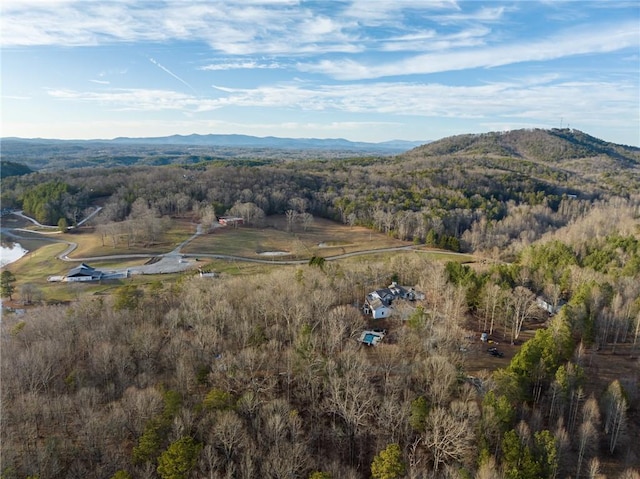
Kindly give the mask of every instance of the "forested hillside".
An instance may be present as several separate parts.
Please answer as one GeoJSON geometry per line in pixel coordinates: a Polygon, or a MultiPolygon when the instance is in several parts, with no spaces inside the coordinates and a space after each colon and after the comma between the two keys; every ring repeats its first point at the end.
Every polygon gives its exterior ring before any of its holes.
{"type": "Polygon", "coordinates": [[[131,217],[134,203],[151,216],[194,214],[201,217],[209,208],[219,215],[236,208],[259,210],[266,215],[293,213],[299,215],[310,214],[350,224],[360,224],[405,240],[441,246],[454,250],[483,252],[495,257],[512,258],[519,248],[574,220],[595,204],[616,197],[635,203],[640,186],[640,149],[617,145],[601,144],[580,132],[560,130],[522,130],[508,134],[493,134],[457,137],[441,140],[393,158],[366,158],[339,160],[284,160],[267,164],[232,164],[208,160],[190,166],[91,168],[44,172],[3,180],[2,203],[7,207],[24,208],[28,214],[37,215],[56,226],[61,214],[70,226],[80,220],[84,209],[98,200],[106,207],[97,222],[112,229],[125,225],[124,220],[131,217]],[[527,156],[504,156],[503,139],[516,151],[532,150],[537,141],[540,152],[548,149],[546,142],[572,153],[564,160],[527,156]],[[41,203],[24,200],[33,196],[31,189],[37,185],[44,191],[61,186],[67,184],[67,193],[52,199],[40,195],[41,203]],[[469,147],[471,143],[491,144],[493,149],[480,153],[469,147]],[[576,158],[574,144],[580,144],[587,157],[576,158]],[[590,150],[584,150],[591,142],[597,146],[590,150]],[[452,154],[441,154],[441,150],[451,150],[452,154]]]}
{"type": "Polygon", "coordinates": [[[640,399],[640,173],[638,149],[609,144],[572,130],[524,130],[510,133],[452,137],[391,158],[278,161],[241,166],[207,161],[183,166],[95,168],[45,172],[3,179],[2,203],[33,213],[55,211],[73,225],[83,218],[86,207],[104,206],[91,227],[122,245],[150,244],[165,217],[187,217],[205,225],[224,212],[245,217],[248,227],[260,227],[263,216],[282,214],[292,219],[317,216],[352,225],[363,225],[407,241],[474,253],[480,260],[472,265],[432,261],[416,252],[376,261],[312,262],[263,274],[209,278],[185,275],[173,283],[158,281],[145,287],[125,283],[116,294],[81,297],[67,306],[42,306],[2,318],[2,478],[13,478],[326,478],[638,478],[639,471],[640,399]],[[393,280],[425,294],[405,309],[405,317],[384,320],[389,333],[380,345],[367,348],[357,340],[365,327],[381,326],[361,314],[364,293],[389,285],[393,280]],[[484,330],[507,357],[491,357],[479,337],[484,330]],[[552,316],[537,305],[538,297],[560,311],[552,316]]]}
{"type": "Polygon", "coordinates": [[[463,154],[474,155],[482,154],[510,156],[542,162],[565,162],[572,159],[587,158],[602,155],[607,155],[626,163],[637,165],[640,160],[640,152],[638,148],[610,143],[591,136],[578,130],[568,129],[528,129],[499,132],[494,132],[477,135],[464,135],[449,137],[417,148],[411,153],[427,155],[463,154]]]}
{"type": "Polygon", "coordinates": [[[11,176],[15,176],[28,174],[32,172],[32,170],[26,166],[21,164],[8,161],[0,161],[0,177],[3,178],[11,176]]]}
{"type": "Polygon", "coordinates": [[[342,139],[300,139],[238,135],[197,135],[193,134],[151,138],[118,138],[111,140],[66,140],[3,138],[0,154],[3,161],[18,162],[40,171],[98,166],[103,167],[181,164],[187,165],[204,161],[237,161],[250,164],[256,160],[267,161],[278,159],[335,158],[361,157],[371,155],[393,155],[416,146],[421,143],[399,140],[376,143],[353,142],[342,139]]]}

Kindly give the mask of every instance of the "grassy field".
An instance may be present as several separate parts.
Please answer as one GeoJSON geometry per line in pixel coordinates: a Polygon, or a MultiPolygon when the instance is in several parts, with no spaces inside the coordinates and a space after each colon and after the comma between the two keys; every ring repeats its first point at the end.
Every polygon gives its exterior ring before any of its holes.
{"type": "MultiPolygon", "coordinates": [[[[306,231],[299,225],[288,231],[285,217],[269,217],[264,227],[219,227],[212,233],[197,236],[182,249],[182,253],[192,255],[220,254],[254,259],[273,260],[274,264],[256,263],[234,260],[199,258],[196,264],[204,270],[231,275],[256,274],[283,267],[275,262],[281,260],[307,260],[314,256],[330,257],[350,253],[380,250],[386,248],[409,246],[412,244],[360,227],[351,227],[319,218],[306,231]]],[[[77,248],[67,256],[72,259],[134,254],[147,254],[150,258],[98,260],[86,260],[92,267],[106,272],[143,265],[153,256],[170,252],[196,232],[196,225],[186,220],[172,220],[170,227],[158,243],[145,247],[138,245],[128,248],[122,243],[115,248],[91,227],[64,234],[50,230],[47,235],[19,230],[14,233],[21,237],[17,240],[29,253],[19,260],[5,267],[16,275],[16,297],[24,284],[34,284],[48,303],[68,302],[87,294],[99,295],[108,294],[126,282],[143,285],[156,281],[171,282],[186,274],[195,274],[194,271],[159,275],[136,275],[126,280],[115,280],[98,283],[65,283],[48,281],[49,276],[62,276],[79,263],[62,260],[58,258],[73,242],[77,248]]],[[[415,250],[373,253],[341,259],[340,261],[356,262],[387,261],[396,254],[417,254],[415,250]]],[[[420,248],[420,254],[428,254],[443,261],[471,261],[470,256],[420,248]]],[[[26,221],[21,219],[10,220],[11,216],[3,218],[3,227],[32,229],[26,221]]],[[[3,240],[13,240],[9,236],[3,240]]]]}
{"type": "Polygon", "coordinates": [[[68,256],[71,258],[80,258],[98,256],[129,254],[146,254],[153,255],[166,253],[174,249],[177,245],[186,240],[196,232],[196,225],[185,220],[171,220],[170,227],[163,235],[158,242],[146,246],[137,244],[134,244],[129,247],[123,242],[119,243],[114,247],[110,238],[104,238],[92,228],[82,228],[76,232],[69,234],[59,235],[59,239],[63,239],[77,244],[77,248],[68,256]]]}
{"type": "Polygon", "coordinates": [[[291,232],[287,231],[286,221],[284,217],[269,217],[267,223],[263,228],[234,227],[217,228],[211,233],[200,236],[183,248],[184,253],[193,254],[204,253],[233,255],[254,258],[307,259],[313,256],[327,257],[353,252],[411,245],[407,242],[400,241],[383,234],[374,232],[362,227],[351,227],[323,219],[315,219],[313,225],[306,230],[297,224],[291,232]],[[287,253],[280,255],[269,256],[273,253],[287,253]]]}

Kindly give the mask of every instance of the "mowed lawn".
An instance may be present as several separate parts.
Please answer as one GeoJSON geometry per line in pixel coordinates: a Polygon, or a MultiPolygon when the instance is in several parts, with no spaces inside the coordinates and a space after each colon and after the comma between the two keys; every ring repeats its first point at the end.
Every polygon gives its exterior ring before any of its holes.
{"type": "Polygon", "coordinates": [[[407,246],[411,243],[395,239],[383,234],[374,232],[363,227],[343,225],[329,220],[316,218],[311,226],[304,231],[302,225],[296,225],[288,232],[285,216],[280,216],[267,217],[265,227],[256,228],[245,226],[216,228],[210,233],[199,236],[182,249],[183,254],[221,254],[255,258],[305,259],[314,256],[328,257],[353,252],[403,246],[407,246]]]}

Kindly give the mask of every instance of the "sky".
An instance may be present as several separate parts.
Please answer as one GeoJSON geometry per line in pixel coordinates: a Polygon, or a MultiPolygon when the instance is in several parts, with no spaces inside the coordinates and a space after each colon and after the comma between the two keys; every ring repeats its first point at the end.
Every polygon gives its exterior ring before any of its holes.
{"type": "Polygon", "coordinates": [[[320,1],[289,0],[129,1],[2,0],[0,5],[1,137],[91,139],[199,134],[240,134],[297,138],[344,138],[354,141],[380,142],[394,139],[429,141],[452,135],[529,128],[574,128],[608,141],[640,147],[640,1],[549,1],[328,0],[320,1]]]}

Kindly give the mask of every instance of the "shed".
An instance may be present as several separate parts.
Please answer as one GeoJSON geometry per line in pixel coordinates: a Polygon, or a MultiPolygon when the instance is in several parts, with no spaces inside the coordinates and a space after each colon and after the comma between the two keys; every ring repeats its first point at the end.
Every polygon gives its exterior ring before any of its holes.
{"type": "Polygon", "coordinates": [[[245,220],[241,217],[230,217],[224,216],[226,217],[220,217],[218,221],[221,225],[228,226],[234,226],[243,225],[245,220]]]}

